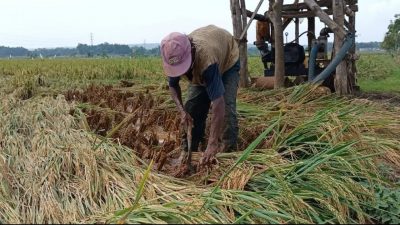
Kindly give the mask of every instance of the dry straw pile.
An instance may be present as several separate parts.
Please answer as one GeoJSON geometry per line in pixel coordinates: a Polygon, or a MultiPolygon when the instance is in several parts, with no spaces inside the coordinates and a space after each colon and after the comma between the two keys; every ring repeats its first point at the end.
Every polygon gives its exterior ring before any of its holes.
{"type": "Polygon", "coordinates": [[[368,103],[329,96],[318,96],[313,87],[303,86],[281,91],[259,92],[249,90],[240,92],[241,138],[254,134],[251,130],[262,127],[264,131],[242,152],[219,154],[218,159],[220,164],[207,174],[185,180],[181,180],[147,169],[146,164],[136,157],[132,149],[117,144],[111,140],[102,141],[100,137],[85,129],[83,113],[70,114],[71,110],[76,108],[74,103],[68,103],[62,95],[55,97],[36,97],[26,100],[21,100],[12,95],[1,95],[0,115],[0,223],[76,223],[99,222],[160,223],[363,223],[372,221],[366,208],[374,205],[374,185],[379,184],[390,186],[391,182],[380,174],[377,166],[382,163],[399,168],[400,164],[400,118],[398,111],[379,108],[368,103]]]}

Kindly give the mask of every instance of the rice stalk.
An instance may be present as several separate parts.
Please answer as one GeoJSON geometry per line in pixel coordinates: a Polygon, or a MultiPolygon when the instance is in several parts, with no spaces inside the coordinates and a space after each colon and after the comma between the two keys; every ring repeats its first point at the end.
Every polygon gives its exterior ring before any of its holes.
{"type": "MultiPolygon", "coordinates": [[[[0,191],[0,221],[18,223],[85,223],[119,221],[122,215],[115,216],[115,212],[132,212],[121,218],[128,223],[357,223],[372,222],[365,207],[374,204],[373,184],[391,185],[389,181],[380,175],[377,162],[382,157],[397,165],[399,154],[398,143],[394,133],[386,130],[385,124],[389,124],[388,129],[396,129],[399,119],[390,120],[391,112],[380,114],[380,118],[374,117],[369,110],[379,110],[361,105],[348,105],[349,100],[324,96],[316,98],[307,87],[302,87],[292,94],[293,89],[266,93],[254,93],[258,98],[241,94],[240,98],[250,108],[269,98],[280,99],[258,106],[259,111],[242,111],[243,116],[252,115],[248,125],[266,131],[243,152],[217,154],[220,165],[211,171],[207,185],[198,180],[181,180],[153,171],[146,170],[147,165],[135,155],[134,150],[108,140],[102,141],[82,124],[82,116],[70,116],[70,111],[76,107],[73,103],[68,103],[62,96],[56,97],[33,98],[23,101],[11,95],[2,96],[0,110],[0,161],[5,172],[0,177],[3,185],[6,173],[9,192],[2,185],[0,191]],[[93,143],[99,147],[93,152],[93,143]]],[[[240,120],[244,127],[248,121],[240,120]]]]}

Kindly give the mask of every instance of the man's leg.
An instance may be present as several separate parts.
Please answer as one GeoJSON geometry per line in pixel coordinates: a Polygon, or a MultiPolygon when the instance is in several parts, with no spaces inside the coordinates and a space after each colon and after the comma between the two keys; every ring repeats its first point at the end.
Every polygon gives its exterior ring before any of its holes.
{"type": "Polygon", "coordinates": [[[229,152],[237,150],[237,143],[239,130],[238,123],[236,107],[236,101],[237,93],[239,82],[239,76],[240,64],[238,61],[233,67],[223,74],[222,79],[224,84],[225,90],[224,98],[225,102],[225,126],[223,138],[223,141],[225,145],[225,149],[224,150],[229,152]]]}
{"type": "MultiPolygon", "coordinates": [[[[211,102],[206,91],[205,87],[199,86],[194,86],[190,85],[188,91],[187,101],[184,107],[186,111],[190,114],[193,119],[192,140],[192,151],[198,151],[198,149],[200,142],[204,141],[205,132],[207,115],[210,107],[211,102]]],[[[183,146],[185,151],[189,150],[188,149],[187,138],[186,134],[184,134],[183,139],[183,146]]],[[[201,149],[202,152],[206,149],[201,149]]]]}

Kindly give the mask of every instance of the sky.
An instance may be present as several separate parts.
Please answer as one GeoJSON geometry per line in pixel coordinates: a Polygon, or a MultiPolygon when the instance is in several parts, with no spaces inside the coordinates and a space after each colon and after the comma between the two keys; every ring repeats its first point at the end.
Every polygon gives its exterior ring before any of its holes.
{"type": "MultiPolygon", "coordinates": [[[[30,49],[45,47],[49,48],[60,47],[76,47],[78,43],[90,44],[90,34],[93,33],[93,44],[108,43],[128,44],[159,43],[164,36],[175,31],[188,34],[195,29],[206,25],[213,24],[232,32],[232,27],[229,0],[0,0],[0,46],[9,46],[13,47],[22,46],[30,49]]],[[[359,0],[359,10],[356,27],[359,42],[382,41],[390,21],[394,19],[394,15],[400,13],[400,0],[359,0]]],[[[250,26],[248,39],[250,43],[255,41],[255,22],[250,26]]],[[[259,0],[246,0],[247,8],[253,12],[259,0]]],[[[293,41],[294,27],[290,26],[286,29],[289,34],[288,41],[293,41]]],[[[264,1],[260,11],[265,12],[268,7],[268,1],[264,1]]],[[[305,31],[307,23],[305,19],[300,26],[301,31],[305,31]]],[[[324,27],[317,18],[317,29],[324,27]]],[[[294,0],[284,0],[285,4],[292,3],[294,0]]],[[[300,43],[306,43],[304,36],[300,43]]]]}

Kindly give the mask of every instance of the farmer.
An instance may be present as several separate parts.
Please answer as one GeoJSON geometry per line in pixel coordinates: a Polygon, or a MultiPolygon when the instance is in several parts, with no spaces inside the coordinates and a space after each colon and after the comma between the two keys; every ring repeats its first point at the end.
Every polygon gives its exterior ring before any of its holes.
{"type": "MultiPolygon", "coordinates": [[[[236,100],[239,78],[240,65],[238,60],[239,58],[239,51],[238,46],[233,36],[227,31],[213,25],[209,25],[198,29],[187,35],[175,32],[168,35],[161,41],[161,52],[164,70],[168,77],[171,96],[181,114],[181,121],[183,125],[193,124],[192,135],[192,143],[191,147],[192,151],[198,151],[200,142],[205,144],[204,139],[207,115],[211,104],[212,113],[210,133],[206,149],[200,162],[201,166],[212,162],[217,152],[224,151],[233,151],[237,149],[238,125],[236,107],[236,100]],[[182,78],[189,82],[187,101],[183,107],[182,100],[181,89],[179,83],[182,78]]],[[[186,138],[184,138],[183,149],[180,159],[183,160],[186,156],[188,148],[186,138]]]]}

